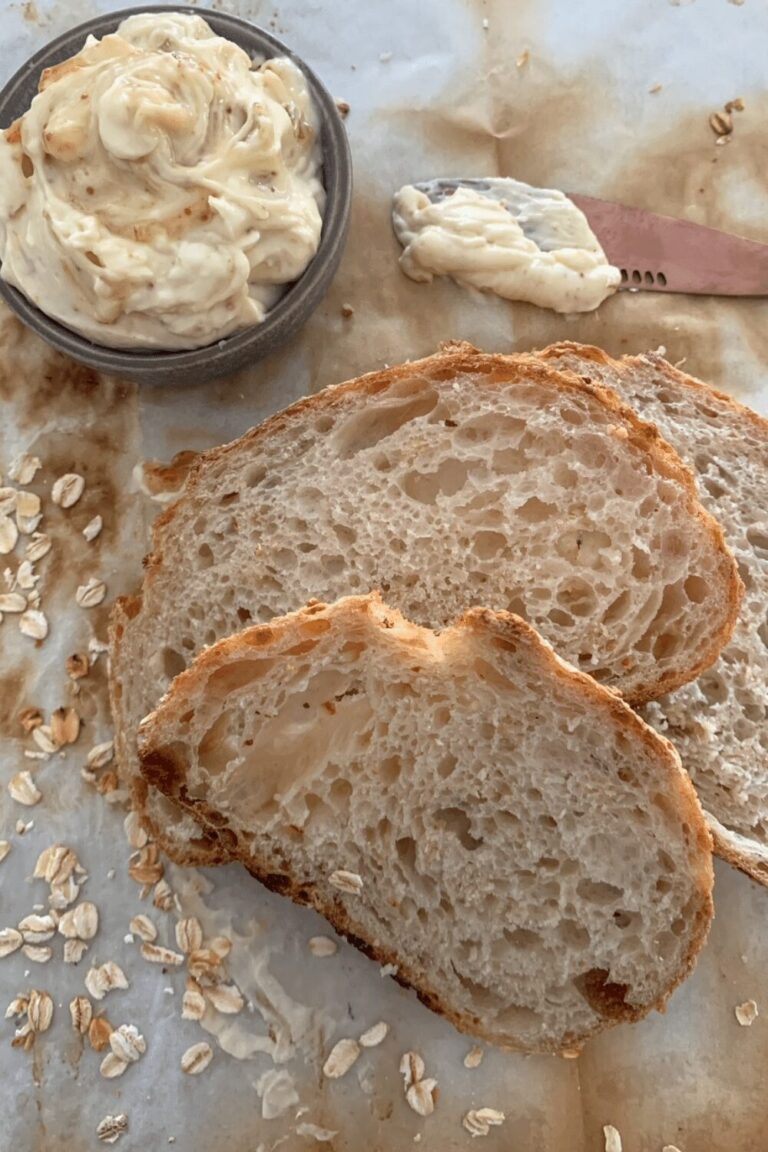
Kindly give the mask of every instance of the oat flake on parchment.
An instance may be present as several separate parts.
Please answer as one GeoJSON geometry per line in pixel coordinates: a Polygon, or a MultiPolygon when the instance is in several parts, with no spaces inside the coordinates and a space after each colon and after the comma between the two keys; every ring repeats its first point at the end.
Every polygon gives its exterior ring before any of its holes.
{"type": "Polygon", "coordinates": [[[97,1136],[102,1142],[112,1144],[116,1142],[122,1134],[128,1130],[128,1118],[126,1114],[119,1114],[117,1115],[108,1115],[103,1118],[97,1126],[96,1131],[97,1136]]]}
{"type": "Polygon", "coordinates": [[[351,1038],[343,1038],[336,1043],[327,1057],[322,1069],[325,1076],[330,1079],[338,1079],[346,1075],[358,1058],[361,1050],[357,1041],[351,1038]]]}
{"type": "Polygon", "coordinates": [[[96,607],[102,603],[106,595],[106,585],[104,581],[96,577],[91,576],[88,580],[86,584],[78,586],[75,597],[77,605],[83,608],[88,609],[96,607]]]}
{"type": "Polygon", "coordinates": [[[472,1137],[486,1137],[490,1132],[491,1127],[501,1126],[505,1120],[505,1115],[502,1111],[487,1107],[467,1111],[462,1120],[462,1124],[472,1137]]]}
{"type": "Polygon", "coordinates": [[[205,1042],[200,1042],[189,1047],[183,1054],[181,1058],[181,1067],[182,1071],[190,1075],[196,1075],[202,1073],[208,1066],[213,1058],[213,1051],[210,1045],[205,1042]]]}
{"type": "Polygon", "coordinates": [[[319,936],[315,936],[310,938],[308,943],[310,951],[315,957],[324,958],[337,954],[338,946],[336,942],[329,937],[319,936]]]}
{"type": "Polygon", "coordinates": [[[384,1021],[379,1021],[361,1034],[358,1041],[363,1048],[372,1048],[381,1044],[387,1036],[389,1029],[389,1025],[384,1021]]]}
{"type": "Polygon", "coordinates": [[[52,486],[51,495],[53,503],[65,509],[71,508],[78,502],[82,495],[85,487],[85,479],[78,473],[68,473],[58,478],[52,486]]]}

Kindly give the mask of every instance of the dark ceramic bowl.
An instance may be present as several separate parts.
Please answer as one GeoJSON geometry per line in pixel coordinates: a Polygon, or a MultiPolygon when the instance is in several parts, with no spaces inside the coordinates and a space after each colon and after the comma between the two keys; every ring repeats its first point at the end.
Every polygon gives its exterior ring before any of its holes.
{"type": "MultiPolygon", "coordinates": [[[[160,352],[146,350],[128,351],[97,345],[46,315],[23,295],[0,278],[0,293],[22,321],[50,344],[67,355],[98,370],[145,383],[180,385],[220,378],[262,358],[294,335],[320,303],[337,269],[348,231],[352,188],[352,164],[346,134],[332,97],[304,61],[277,39],[247,21],[228,14],[190,6],[174,5],[172,10],[203,16],[215,33],[234,41],[256,59],[287,55],[305,75],[321,124],[321,146],[326,204],[319,250],[299,280],[291,286],[261,324],[231,335],[215,343],[192,350],[160,352]]],[[[36,94],[41,71],[79,52],[88,33],[99,38],[115,30],[124,18],[137,13],[170,11],[167,6],[152,5],[114,12],[79,24],[33,55],[0,92],[0,125],[6,127],[27,110],[36,94]]]]}

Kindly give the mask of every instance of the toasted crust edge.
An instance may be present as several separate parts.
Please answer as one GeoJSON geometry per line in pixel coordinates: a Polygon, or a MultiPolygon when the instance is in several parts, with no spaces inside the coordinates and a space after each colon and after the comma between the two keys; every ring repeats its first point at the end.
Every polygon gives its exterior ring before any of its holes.
{"type": "MultiPolygon", "coordinates": [[[[652,1004],[638,1006],[611,1004],[608,996],[600,1006],[589,999],[596,1011],[605,1008],[601,1019],[585,1034],[564,1036],[561,1042],[531,1046],[478,1027],[472,1019],[454,1011],[392,950],[374,945],[356,934],[342,901],[324,899],[312,885],[301,884],[287,866],[284,874],[275,874],[265,861],[254,860],[249,854],[237,851],[233,843],[220,843],[215,864],[239,860],[253,876],[270,889],[317,910],[348,941],[378,964],[396,964],[398,984],[415,991],[420,1001],[462,1031],[496,1045],[523,1052],[559,1053],[577,1047],[593,1035],[617,1023],[638,1021],[654,1010],[662,1011],[672,993],[691,972],[706,939],[713,914],[712,838],[691,782],[673,745],[643,722],[615,691],[603,687],[586,674],[565,663],[528,623],[512,614],[472,607],[448,631],[473,630],[494,636],[502,645],[523,643],[539,656],[547,670],[556,677],[578,686],[592,703],[607,709],[612,719],[658,754],[660,765],[665,765],[669,793],[675,793],[680,807],[680,819],[689,822],[693,847],[701,857],[695,883],[699,901],[688,949],[674,979],[652,1004]]],[[[253,657],[255,647],[266,653],[275,637],[296,630],[309,617],[322,613],[336,617],[350,612],[366,614],[380,627],[391,627],[380,620],[382,615],[420,636],[429,631],[412,624],[383,603],[378,593],[347,598],[330,605],[314,602],[293,613],[227,638],[203,651],[186,671],[178,676],[156,710],[142,722],[138,737],[142,770],[153,786],[182,787],[187,766],[159,735],[167,713],[176,714],[187,709],[190,696],[204,687],[208,674],[238,655],[253,657]]],[[[198,800],[186,809],[193,815],[220,822],[219,814],[198,800]]]]}

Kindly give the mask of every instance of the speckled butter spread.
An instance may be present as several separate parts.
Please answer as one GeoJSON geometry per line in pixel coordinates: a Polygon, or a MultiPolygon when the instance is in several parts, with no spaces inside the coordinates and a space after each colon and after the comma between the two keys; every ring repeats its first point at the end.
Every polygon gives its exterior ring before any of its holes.
{"type": "Polygon", "coordinates": [[[399,261],[404,272],[415,281],[431,281],[434,276],[449,276],[460,284],[491,292],[511,300],[524,301],[562,313],[590,311],[598,307],[620,284],[620,271],[610,265],[584,214],[560,191],[536,188],[510,179],[493,183],[503,184],[503,198],[492,197],[474,189],[458,186],[453,193],[433,200],[413,185],[406,185],[394,196],[393,217],[395,232],[404,249],[399,261]]]}
{"type": "Polygon", "coordinates": [[[99,344],[124,348],[182,349],[203,346],[263,320],[288,285],[300,277],[318,249],[324,205],[318,121],[303,73],[288,59],[273,59],[256,66],[244,50],[214,33],[202,17],[171,12],[133,15],[100,41],[90,36],[79,54],[43,73],[39,91],[26,114],[0,136],[0,274],[47,314],[99,344]]]}

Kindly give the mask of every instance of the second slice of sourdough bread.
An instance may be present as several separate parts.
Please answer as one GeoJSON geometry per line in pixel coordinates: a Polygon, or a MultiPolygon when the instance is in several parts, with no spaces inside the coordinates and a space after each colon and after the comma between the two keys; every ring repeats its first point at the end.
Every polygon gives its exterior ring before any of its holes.
{"type": "Polygon", "coordinates": [[[464,344],[417,362],[371,374],[299,402],[231,444],[206,454],[194,467],[181,500],[157,522],[141,597],[117,603],[112,627],[112,700],[121,775],[136,786],[139,804],[165,849],[177,860],[202,864],[212,848],[190,819],[140,783],[135,744],[138,722],[154,707],[170,681],[203,648],[251,623],[268,621],[316,597],[327,600],[378,588],[413,621],[439,629],[474,604],[513,611],[531,621],[565,658],[638,703],[690,679],[714,660],[731,631],[739,600],[739,580],[719,528],[696,500],[694,481],[671,448],[612,393],[546,366],[535,358],[484,355],[464,344]]]}
{"type": "Polygon", "coordinates": [[[711,913],[711,841],[694,792],[674,750],[612,693],[562,662],[528,625],[512,615],[474,608],[440,634],[410,624],[373,595],[315,605],[223,640],[199,656],[140,729],[141,766],[149,781],[187,809],[217,845],[219,861],[238,859],[268,886],[314,907],[378,962],[397,964],[399,978],[460,1028],[492,1042],[529,1051],[559,1051],[618,1021],[637,1019],[663,1002],[690,969],[704,940],[711,913]]]}
{"type": "Polygon", "coordinates": [[[726,395],[672,367],[658,353],[614,360],[597,348],[561,343],[540,353],[546,362],[610,387],[644,418],[654,423],[696,473],[701,502],[719,521],[738,564],[745,591],[735,631],[718,661],[695,681],[642,710],[645,718],[674,741],[708,815],[718,853],[763,884],[768,884],[768,503],[768,421],[726,395]]]}

